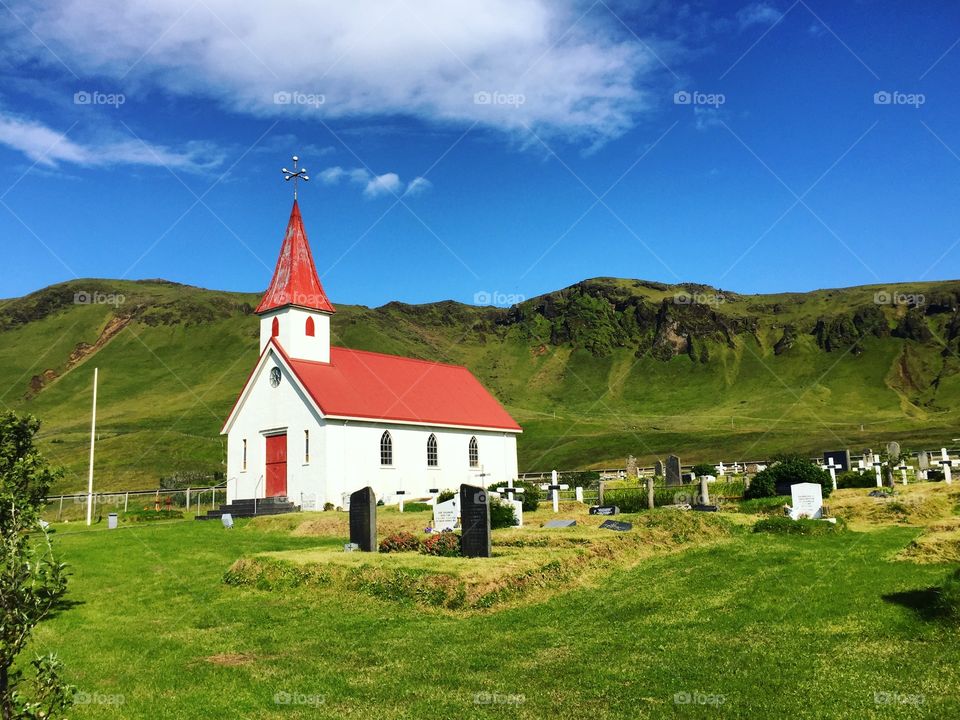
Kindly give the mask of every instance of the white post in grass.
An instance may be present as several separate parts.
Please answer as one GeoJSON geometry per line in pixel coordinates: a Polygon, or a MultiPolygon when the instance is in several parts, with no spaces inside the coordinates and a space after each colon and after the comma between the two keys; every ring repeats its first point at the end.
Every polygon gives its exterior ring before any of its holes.
{"type": "Polygon", "coordinates": [[[858,474],[863,475],[865,470],[865,462],[863,458],[862,457],[859,461],[858,459],[858,464],[857,471],[858,469],[858,474]]]}
{"type": "Polygon", "coordinates": [[[402,513],[404,512],[404,495],[407,493],[403,489],[397,490],[395,494],[399,497],[399,512],[402,513]]]}
{"type": "Polygon", "coordinates": [[[881,471],[882,463],[880,462],[880,458],[878,454],[874,453],[873,456],[873,466],[875,470],[876,478],[876,487],[882,487],[882,480],[881,471]]]}
{"type": "Polygon", "coordinates": [[[907,485],[907,471],[908,467],[904,460],[897,468],[901,471],[902,483],[903,485],[907,485]]]}
{"type": "Polygon", "coordinates": [[[93,498],[94,460],[95,446],[96,419],[97,396],[98,368],[94,368],[93,396],[90,447],[89,458],[88,487],[86,524],[89,526],[92,524],[93,498]]]}
{"type": "Polygon", "coordinates": [[[836,470],[839,466],[835,464],[834,458],[830,457],[828,460],[827,468],[829,471],[831,477],[832,487],[833,490],[837,490],[836,470]]]}
{"type": "Polygon", "coordinates": [[[946,448],[941,448],[941,454],[942,458],[941,463],[943,470],[945,484],[952,484],[951,461],[947,452],[946,448]]]}

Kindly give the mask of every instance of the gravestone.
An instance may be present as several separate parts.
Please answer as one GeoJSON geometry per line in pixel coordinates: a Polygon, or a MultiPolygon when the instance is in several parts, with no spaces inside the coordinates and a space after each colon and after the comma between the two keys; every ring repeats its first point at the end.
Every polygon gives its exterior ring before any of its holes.
{"type": "Polygon", "coordinates": [[[897,441],[893,441],[888,443],[886,447],[886,451],[888,456],[892,462],[898,462],[901,451],[900,445],[897,441]]]}
{"type": "Polygon", "coordinates": [[[834,467],[842,472],[850,471],[851,467],[850,453],[848,450],[828,451],[823,452],[823,460],[825,465],[829,465],[832,458],[834,467]]]}
{"type": "Polygon", "coordinates": [[[627,476],[631,478],[637,476],[637,462],[635,456],[629,455],[627,459],[626,472],[627,476]]]}
{"type": "Polygon", "coordinates": [[[795,520],[801,517],[817,519],[822,518],[822,486],[818,483],[798,483],[791,486],[791,504],[790,517],[795,520]]]}
{"type": "Polygon", "coordinates": [[[619,507],[615,506],[593,506],[589,508],[589,515],[598,515],[605,516],[616,515],[620,513],[619,507]]]}
{"type": "Polygon", "coordinates": [[[606,520],[599,526],[601,529],[605,529],[623,532],[631,530],[633,526],[630,522],[617,521],[613,520],[606,520]]]}
{"type": "Polygon", "coordinates": [[[543,526],[545,528],[562,528],[576,526],[576,520],[551,520],[546,522],[543,526]]]}
{"type": "Polygon", "coordinates": [[[451,499],[434,505],[433,512],[433,523],[432,527],[435,532],[451,531],[457,527],[457,523],[460,516],[459,509],[459,499],[455,497],[451,499]]]}
{"type": "Polygon", "coordinates": [[[357,545],[362,552],[375,552],[377,548],[376,513],[376,498],[372,488],[368,486],[351,494],[349,514],[350,542],[357,545]]]}
{"type": "Polygon", "coordinates": [[[464,484],[460,485],[460,501],[462,532],[461,537],[461,554],[465,557],[491,557],[491,536],[489,502],[489,497],[487,491],[480,487],[464,484]]]}
{"type": "Polygon", "coordinates": [[[584,501],[584,490],[582,486],[577,486],[575,489],[575,497],[578,502],[583,503],[584,501]]]}
{"type": "Polygon", "coordinates": [[[926,470],[930,469],[930,461],[928,453],[926,451],[922,451],[918,453],[918,468],[921,470],[926,470]]]}
{"type": "Polygon", "coordinates": [[[666,485],[677,485],[681,484],[681,467],[680,458],[674,454],[667,457],[666,468],[666,485]]]}
{"type": "Polygon", "coordinates": [[[655,477],[664,477],[664,466],[662,462],[658,459],[655,463],[654,469],[654,473],[655,477]]]}

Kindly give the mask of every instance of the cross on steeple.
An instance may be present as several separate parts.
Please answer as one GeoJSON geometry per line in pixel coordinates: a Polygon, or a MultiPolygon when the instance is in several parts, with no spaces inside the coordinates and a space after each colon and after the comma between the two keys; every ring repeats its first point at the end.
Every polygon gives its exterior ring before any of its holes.
{"type": "Polygon", "coordinates": [[[308,181],[309,179],[307,168],[302,168],[298,169],[297,166],[299,159],[297,155],[292,156],[293,164],[293,170],[291,171],[284,167],[282,171],[285,181],[289,181],[292,179],[294,182],[294,200],[297,200],[297,184],[299,180],[308,181]]]}

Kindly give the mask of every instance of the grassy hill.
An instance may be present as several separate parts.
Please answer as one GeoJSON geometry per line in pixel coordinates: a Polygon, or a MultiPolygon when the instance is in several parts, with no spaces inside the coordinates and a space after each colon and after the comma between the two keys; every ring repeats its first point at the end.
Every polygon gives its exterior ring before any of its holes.
{"type": "MultiPolygon", "coordinates": [[[[675,451],[685,460],[758,459],[783,450],[812,451],[849,446],[857,450],[897,438],[905,447],[936,446],[956,436],[960,401],[958,349],[960,281],[860,287],[793,294],[745,296],[696,285],[672,286],[636,280],[599,278],[501,309],[445,302],[414,306],[394,302],[379,308],[339,305],[333,323],[334,342],[344,346],[467,364],[526,428],[519,445],[521,470],[622,465],[628,453],[647,463],[675,451]],[[923,302],[886,302],[896,292],[923,302]]],[[[42,448],[69,470],[60,490],[84,488],[93,366],[100,367],[98,488],[155,487],[160,476],[223,470],[224,443],[218,431],[257,356],[256,295],[205,290],[164,281],[77,280],[0,303],[0,404],[43,418],[42,448]]]]}

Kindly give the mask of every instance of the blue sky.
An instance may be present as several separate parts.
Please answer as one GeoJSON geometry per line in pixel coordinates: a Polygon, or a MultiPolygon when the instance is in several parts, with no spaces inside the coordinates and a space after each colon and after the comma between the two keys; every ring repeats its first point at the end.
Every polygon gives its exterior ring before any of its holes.
{"type": "Polygon", "coordinates": [[[238,8],[226,0],[180,0],[89,3],[61,0],[36,6],[8,0],[0,12],[0,233],[5,254],[0,297],[12,297],[73,277],[162,278],[213,288],[259,292],[269,282],[293,195],[279,171],[296,152],[313,177],[300,190],[301,208],[323,283],[334,303],[418,302],[532,296],[599,275],[699,282],[747,293],[960,277],[960,96],[960,9],[955,2],[644,2],[388,0],[374,3],[292,2],[279,12],[269,6],[238,8]]]}

